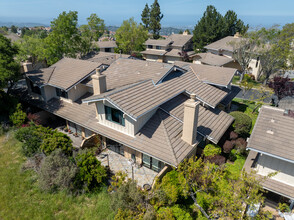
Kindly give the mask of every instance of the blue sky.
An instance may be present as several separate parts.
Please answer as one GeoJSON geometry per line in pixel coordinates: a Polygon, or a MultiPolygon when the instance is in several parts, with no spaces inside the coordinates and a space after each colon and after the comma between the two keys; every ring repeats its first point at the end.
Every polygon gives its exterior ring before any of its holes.
{"type": "MultiPolygon", "coordinates": [[[[58,16],[59,12],[73,10],[78,11],[79,19],[80,24],[86,23],[86,19],[91,13],[95,13],[100,17],[104,19],[107,25],[120,25],[123,20],[133,17],[140,22],[140,15],[145,3],[152,4],[153,0],[65,0],[0,0],[0,21],[9,22],[7,21],[18,22],[33,22],[49,24],[52,19],[58,16]]],[[[274,24],[282,24],[294,22],[294,0],[159,0],[164,17],[162,21],[162,26],[194,26],[202,15],[208,5],[214,5],[220,13],[224,14],[228,10],[234,10],[244,21],[252,26],[270,26],[274,24]]]]}

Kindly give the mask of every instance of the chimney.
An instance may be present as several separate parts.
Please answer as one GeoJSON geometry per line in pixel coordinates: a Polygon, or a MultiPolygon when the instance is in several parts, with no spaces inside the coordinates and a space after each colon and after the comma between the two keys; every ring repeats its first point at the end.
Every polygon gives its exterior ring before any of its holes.
{"type": "Polygon", "coordinates": [[[24,73],[28,72],[33,70],[32,63],[31,62],[27,62],[22,64],[24,73]]]}
{"type": "Polygon", "coordinates": [[[241,37],[240,33],[238,32],[236,32],[234,36],[234,38],[238,38],[241,37]]]}
{"type": "Polygon", "coordinates": [[[198,118],[199,110],[199,106],[200,102],[198,100],[196,103],[196,96],[195,94],[191,94],[190,97],[190,99],[185,102],[184,105],[184,119],[183,123],[182,140],[183,140],[188,143],[188,144],[193,145],[196,143],[197,131],[198,118]]]}
{"type": "Polygon", "coordinates": [[[96,74],[95,74],[91,76],[92,78],[93,85],[94,95],[98,95],[103,93],[107,90],[106,81],[106,76],[101,74],[102,70],[102,67],[98,68],[96,68],[96,74]]]}

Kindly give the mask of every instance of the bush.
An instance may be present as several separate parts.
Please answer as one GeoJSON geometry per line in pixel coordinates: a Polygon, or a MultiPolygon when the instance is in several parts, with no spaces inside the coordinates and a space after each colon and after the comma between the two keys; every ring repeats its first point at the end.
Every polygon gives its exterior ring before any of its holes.
{"type": "Polygon", "coordinates": [[[157,218],[158,220],[173,219],[190,220],[192,220],[193,219],[190,214],[186,209],[179,206],[180,205],[174,205],[176,206],[168,207],[163,207],[158,210],[158,214],[157,218]]]}
{"type": "Polygon", "coordinates": [[[20,108],[22,108],[20,103],[18,103],[15,112],[11,115],[9,116],[10,120],[14,126],[19,127],[23,124],[24,124],[24,123],[26,119],[26,113],[22,111],[22,109],[20,108]]]}
{"type": "Polygon", "coordinates": [[[228,140],[226,140],[223,146],[223,149],[224,153],[230,153],[234,146],[233,142],[232,142],[228,140]]]}
{"type": "Polygon", "coordinates": [[[18,129],[15,133],[15,137],[18,141],[22,142],[22,152],[25,156],[30,157],[34,155],[36,153],[40,151],[40,147],[42,142],[41,136],[38,133],[35,126],[31,126],[29,127],[25,127],[18,129]]]}
{"type": "Polygon", "coordinates": [[[220,166],[221,165],[225,163],[226,162],[226,158],[223,156],[219,155],[215,155],[213,156],[209,156],[205,158],[205,161],[210,161],[208,162],[213,163],[220,166]]]}
{"type": "Polygon", "coordinates": [[[238,138],[238,134],[236,132],[232,131],[230,133],[230,139],[232,140],[236,140],[238,138]]]}
{"type": "Polygon", "coordinates": [[[34,124],[39,125],[41,124],[41,120],[39,115],[35,114],[28,113],[27,117],[29,121],[33,122],[34,124]]]}
{"type": "Polygon", "coordinates": [[[7,116],[12,114],[15,110],[17,106],[18,101],[17,100],[17,99],[10,95],[6,93],[2,90],[0,90],[0,116],[7,116]]]}
{"type": "Polygon", "coordinates": [[[234,111],[229,114],[235,118],[235,120],[233,124],[234,132],[235,132],[240,135],[243,136],[247,137],[248,136],[252,125],[252,121],[250,117],[247,115],[243,113],[238,111],[234,111]]]}
{"type": "Polygon", "coordinates": [[[61,149],[56,149],[52,154],[45,158],[44,162],[42,163],[41,168],[39,174],[39,184],[41,189],[47,191],[67,190],[71,190],[75,189],[74,182],[74,180],[78,172],[78,170],[75,164],[67,158],[61,149]]]}
{"type": "Polygon", "coordinates": [[[209,145],[206,145],[203,151],[203,154],[205,157],[217,155],[221,154],[221,148],[219,146],[211,144],[207,144],[209,145]]]}
{"type": "Polygon", "coordinates": [[[54,150],[59,149],[60,149],[67,155],[72,155],[73,150],[72,141],[67,135],[62,133],[55,130],[52,130],[50,129],[47,134],[46,134],[40,147],[45,154],[47,155],[51,154],[54,150]]]}
{"type": "Polygon", "coordinates": [[[102,166],[100,161],[98,161],[98,160],[93,153],[87,150],[84,150],[76,156],[75,160],[77,165],[79,169],[79,172],[77,176],[77,181],[84,184],[85,185],[85,189],[88,191],[96,189],[106,180],[107,176],[107,172],[106,168],[102,166]]]}
{"type": "Polygon", "coordinates": [[[237,150],[239,154],[244,154],[246,150],[247,143],[245,139],[243,138],[238,138],[235,143],[236,147],[237,150]]]}

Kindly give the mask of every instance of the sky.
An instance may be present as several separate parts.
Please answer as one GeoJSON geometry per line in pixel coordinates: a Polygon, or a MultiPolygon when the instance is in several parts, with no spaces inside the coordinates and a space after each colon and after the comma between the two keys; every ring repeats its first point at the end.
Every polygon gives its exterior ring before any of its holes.
{"type": "MultiPolygon", "coordinates": [[[[137,22],[140,22],[140,15],[146,3],[152,4],[154,0],[64,0],[0,0],[0,22],[28,22],[41,23],[47,25],[63,11],[78,11],[79,20],[79,24],[86,24],[86,19],[91,13],[95,13],[101,18],[105,20],[106,25],[112,25],[119,26],[123,20],[134,17],[137,22]]],[[[159,0],[161,10],[164,15],[162,22],[162,26],[169,27],[194,27],[197,22],[200,18],[208,5],[214,5],[220,13],[224,15],[227,10],[234,10],[242,20],[253,28],[262,26],[269,27],[276,24],[282,25],[294,22],[294,0],[159,0]]]]}

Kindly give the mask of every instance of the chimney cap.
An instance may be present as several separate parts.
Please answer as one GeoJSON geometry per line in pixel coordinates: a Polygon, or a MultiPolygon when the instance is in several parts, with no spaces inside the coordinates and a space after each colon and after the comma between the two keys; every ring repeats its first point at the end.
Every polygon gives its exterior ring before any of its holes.
{"type": "Polygon", "coordinates": [[[195,93],[191,93],[190,95],[190,99],[196,101],[196,94],[195,93]]]}
{"type": "Polygon", "coordinates": [[[97,69],[96,67],[96,73],[97,75],[101,75],[102,69],[102,67],[98,67],[97,69]]]}

